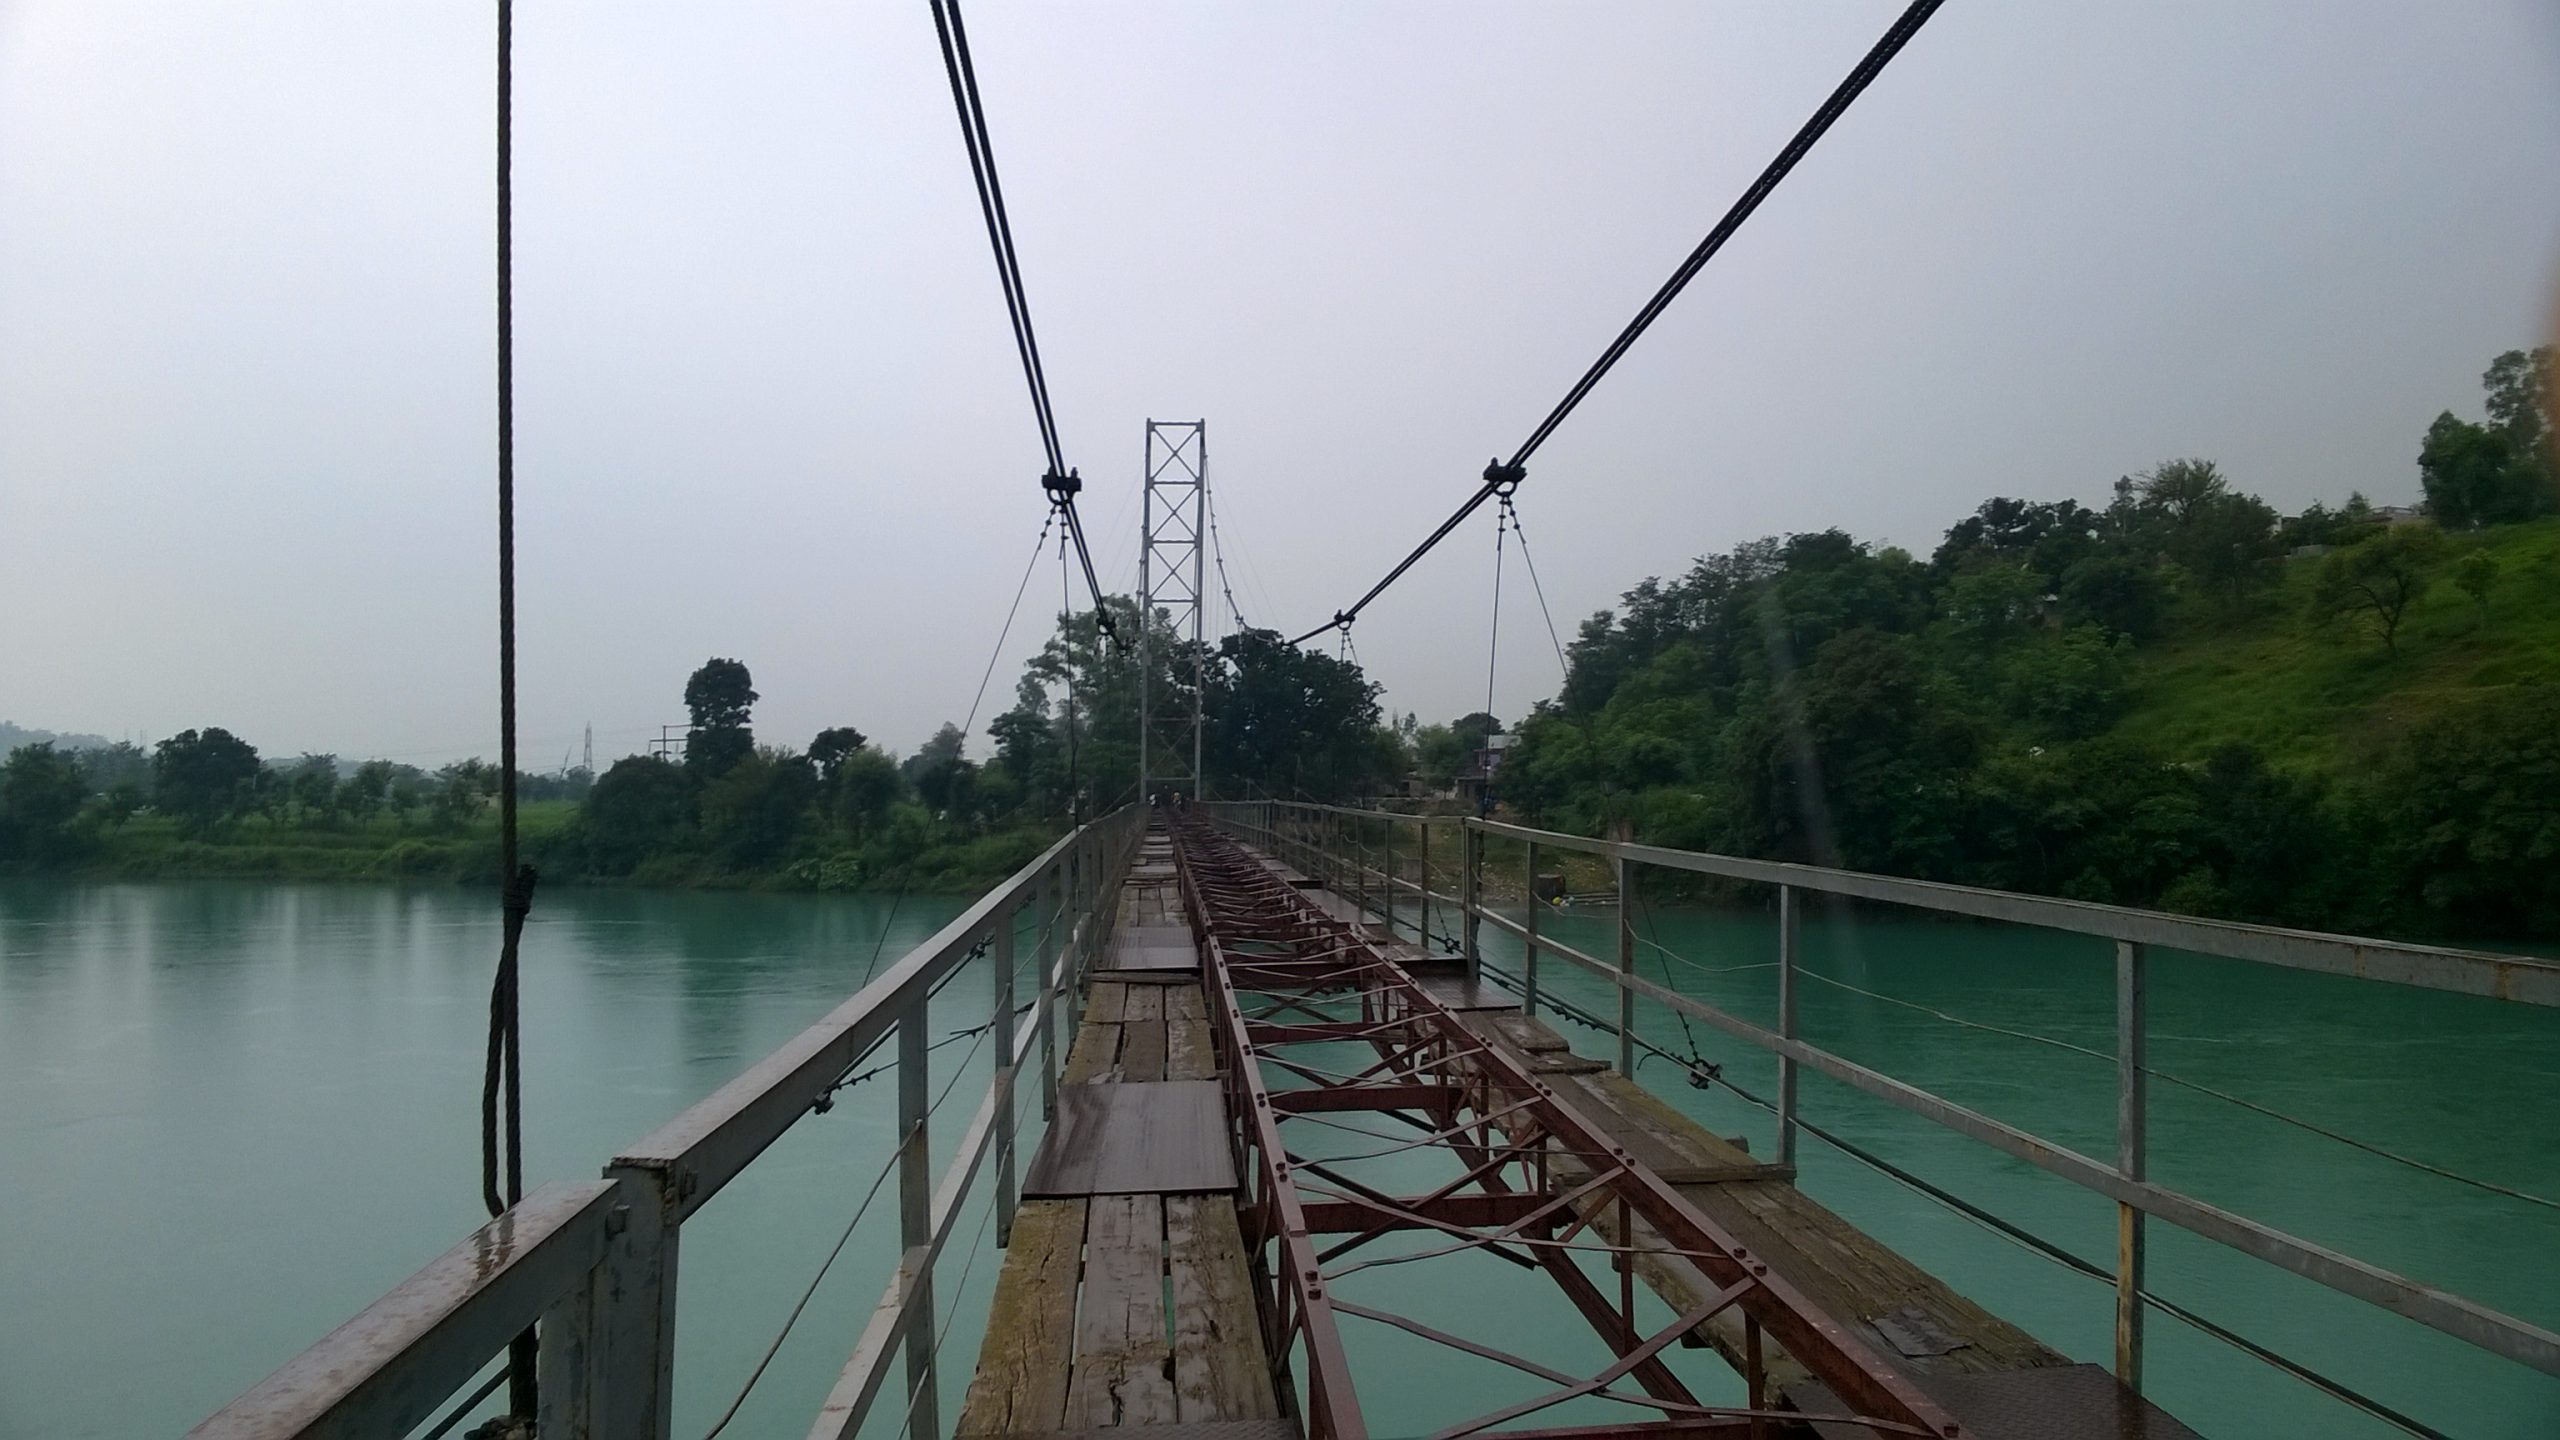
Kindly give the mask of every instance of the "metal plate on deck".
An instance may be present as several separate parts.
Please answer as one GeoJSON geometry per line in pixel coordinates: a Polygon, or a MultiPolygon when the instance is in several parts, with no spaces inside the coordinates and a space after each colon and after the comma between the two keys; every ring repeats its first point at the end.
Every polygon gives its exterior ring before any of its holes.
{"type": "MultiPolygon", "coordinates": [[[[1946,1409],[1973,1440],[2202,1440],[2191,1428],[2129,1391],[2104,1367],[2082,1364],[1974,1374],[1917,1373],[1907,1377],[1946,1409]]],[[[1818,1383],[1787,1386],[1786,1400],[1806,1414],[1847,1414],[1847,1408],[1818,1383]]],[[[1843,1423],[1814,1423],[1810,1428],[1825,1440],[1873,1440],[1874,1432],[1866,1426],[1843,1423]]]]}
{"type": "Polygon", "coordinates": [[[1172,976],[1198,973],[1201,964],[1198,949],[1188,925],[1132,926],[1118,933],[1106,963],[1099,967],[1099,974],[1139,972],[1172,976]]]}
{"type": "Polygon", "coordinates": [[[1150,1081],[1061,1086],[1055,1119],[1023,1179],[1022,1198],[1074,1198],[1102,1194],[1191,1193],[1233,1190],[1236,1178],[1226,1136],[1221,1088],[1215,1081],[1150,1081]]]}

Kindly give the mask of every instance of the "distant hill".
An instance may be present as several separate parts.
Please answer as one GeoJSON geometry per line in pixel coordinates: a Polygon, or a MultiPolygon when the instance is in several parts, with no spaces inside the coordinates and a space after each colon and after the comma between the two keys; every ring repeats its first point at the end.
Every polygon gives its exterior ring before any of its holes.
{"type": "Polygon", "coordinates": [[[2182,626],[2135,654],[2114,735],[2178,759],[2200,759],[2226,743],[2246,744],[2279,764],[2331,778],[2349,778],[2419,723],[2520,686],[2560,686],[2560,519],[2547,518],[2455,536],[2456,544],[2488,553],[2497,568],[2483,607],[2440,575],[2410,607],[2393,654],[2355,625],[2311,625],[2305,618],[2321,559],[2309,556],[2289,559],[2275,591],[2245,619],[2182,626]]]}
{"type": "Polygon", "coordinates": [[[24,745],[51,743],[62,749],[73,750],[104,748],[113,743],[107,738],[99,735],[53,732],[48,730],[24,728],[6,721],[0,721],[0,755],[4,755],[24,745]]]}

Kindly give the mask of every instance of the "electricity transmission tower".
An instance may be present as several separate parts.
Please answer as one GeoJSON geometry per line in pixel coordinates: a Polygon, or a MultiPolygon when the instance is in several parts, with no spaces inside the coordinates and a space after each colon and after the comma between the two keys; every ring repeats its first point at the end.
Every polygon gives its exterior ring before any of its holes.
{"type": "Polygon", "coordinates": [[[1140,674],[1140,793],[1143,798],[1178,792],[1188,799],[1201,799],[1203,774],[1204,574],[1207,488],[1204,421],[1162,422],[1150,419],[1146,426],[1145,484],[1141,515],[1139,660],[1140,674]],[[1164,632],[1188,647],[1165,657],[1155,653],[1163,641],[1152,619],[1161,610],[1168,623],[1164,632]]]}

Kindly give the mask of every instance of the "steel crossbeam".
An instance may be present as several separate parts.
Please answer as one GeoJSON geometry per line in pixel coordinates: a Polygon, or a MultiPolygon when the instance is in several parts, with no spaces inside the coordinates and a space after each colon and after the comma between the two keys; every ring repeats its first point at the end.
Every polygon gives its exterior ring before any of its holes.
{"type": "Polygon", "coordinates": [[[1639,1434],[1760,1436],[1775,1418],[1754,1372],[1748,1408],[1701,1406],[1662,1359],[1711,1315],[1737,1308],[1856,1412],[1826,1419],[1881,1435],[1958,1436],[1958,1425],[1891,1363],[1688,1201],[1517,1057],[1474,1032],[1356,924],[1328,914],[1235,841],[1188,816],[1173,828],[1182,902],[1203,947],[1203,968],[1244,1183],[1239,1210],[1257,1265],[1274,1369],[1304,1359],[1310,1440],[1360,1440],[1367,1435],[1339,1324],[1349,1314],[1546,1378],[1557,1388],[1440,1430],[1434,1440],[1455,1440],[1578,1398],[1599,1397],[1655,1412],[1651,1421],[1537,1431],[1555,1437],[1639,1434]],[[1595,1375],[1577,1377],[1330,1293],[1332,1282],[1358,1270],[1475,1252],[1545,1272],[1618,1357],[1595,1375]],[[1603,1243],[1589,1221],[1610,1208],[1630,1243],[1640,1219],[1661,1239],[1650,1249],[1689,1260],[1719,1288],[1703,1305],[1648,1335],[1636,1323],[1634,1244],[1603,1243]],[[1343,1172],[1358,1161],[1435,1148],[1455,1160],[1459,1177],[1420,1196],[1391,1196],[1343,1172]],[[1289,1146],[1290,1126],[1313,1123],[1385,1138],[1385,1133],[1330,1117],[1366,1110],[1416,1132],[1357,1154],[1308,1157],[1289,1146]],[[1366,1043],[1378,1059],[1349,1075],[1282,1052],[1294,1046],[1366,1043]],[[1450,1243],[1413,1253],[1342,1259],[1389,1231],[1427,1231],[1448,1235],[1450,1243]],[[1620,1282],[1614,1299],[1579,1268],[1576,1252],[1607,1254],[1620,1282]]]}

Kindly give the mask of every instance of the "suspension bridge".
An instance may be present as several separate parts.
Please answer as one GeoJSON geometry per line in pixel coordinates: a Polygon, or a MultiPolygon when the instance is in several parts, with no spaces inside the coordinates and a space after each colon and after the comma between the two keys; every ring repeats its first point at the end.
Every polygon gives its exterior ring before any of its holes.
{"type": "MultiPolygon", "coordinates": [[[[1206,421],[1147,421],[1139,545],[1140,803],[1086,820],[802,1034],[615,1156],[596,1179],[524,1183],[515,983],[533,878],[516,865],[509,7],[499,4],[499,520],[505,937],[492,993],[481,1178],[490,1221],[195,1429],[198,1440],[448,1434],[497,1405],[472,1435],[666,1440],[675,1430],[685,1229],[790,1131],[875,1076],[895,1087],[894,1128],[845,1227],[894,1212],[897,1238],[877,1303],[807,1435],[1353,1440],[1379,1432],[1383,1398],[1437,1440],[1466,1436],[2176,1437],[2248,1417],[2174,1417],[2147,1398],[2146,1333],[2164,1315],[2393,1429],[2443,1432],[2154,1290],[2145,1259],[2160,1224],[2212,1242],[2220,1264],[2272,1267],[2512,1364],[2560,1376],[2560,1333],[2155,1180],[2147,1101],[2155,1082],[2199,1088],[2148,1063],[2149,956],[2164,951],[2543,1007],[2560,1006],[2560,965],[2489,953],[2290,931],[1534,830],[1479,814],[1408,814],[1240,797],[1204,764],[1199,675],[1159,693],[1145,653],[1160,614],[1198,665],[1213,562],[1231,610],[1208,481],[1206,421]],[[1800,917],[1817,900],[2083,936],[2114,954],[2116,1086],[2113,1153],[2083,1153],[1831,1050],[1799,1024],[1800,917]],[[1810,1140],[2113,1290],[2112,1355],[2078,1360],[2029,1333],[2000,1294],[1963,1294],[1799,1185],[1798,1152],[1810,1140]],[[1808,1070],[2083,1190],[2116,1212],[2115,1263],[2104,1267],[1839,1135],[1800,1102],[1808,1070]],[[1775,913],[1776,1014],[1764,1024],[1642,973],[1636,916],[1647,888],[1702,877],[1759,897],[1775,913]],[[1607,871],[1613,948],[1570,944],[1539,899],[1546,868],[1566,858],[1607,871]],[[1708,1128],[1639,1079],[1645,1058],[1686,1088],[1722,1090],[1770,1116],[1768,1150],[1708,1128]],[[1693,1021],[1725,1047],[1774,1057],[1772,1093],[1745,1090],[1698,1048],[1693,1021]],[[1685,1031],[1680,1052],[1646,1037],[1639,1016],[1671,1014],[1685,1031]],[[989,1292],[982,1334],[953,1333],[973,1283],[989,1292]],[[1432,1389],[1434,1369],[1465,1364],[1502,1382],[1432,1389]]],[[[1939,8],[1911,4],[1559,402],[1440,525],[1368,590],[1293,642],[1340,636],[1423,556],[1491,502],[1506,535],[1532,455],[1939,8]]],[[[1077,503],[1086,480],[1063,454],[958,0],[931,0],[943,61],[1040,440],[1040,481],[1063,570],[1109,627],[1077,503]]]]}

